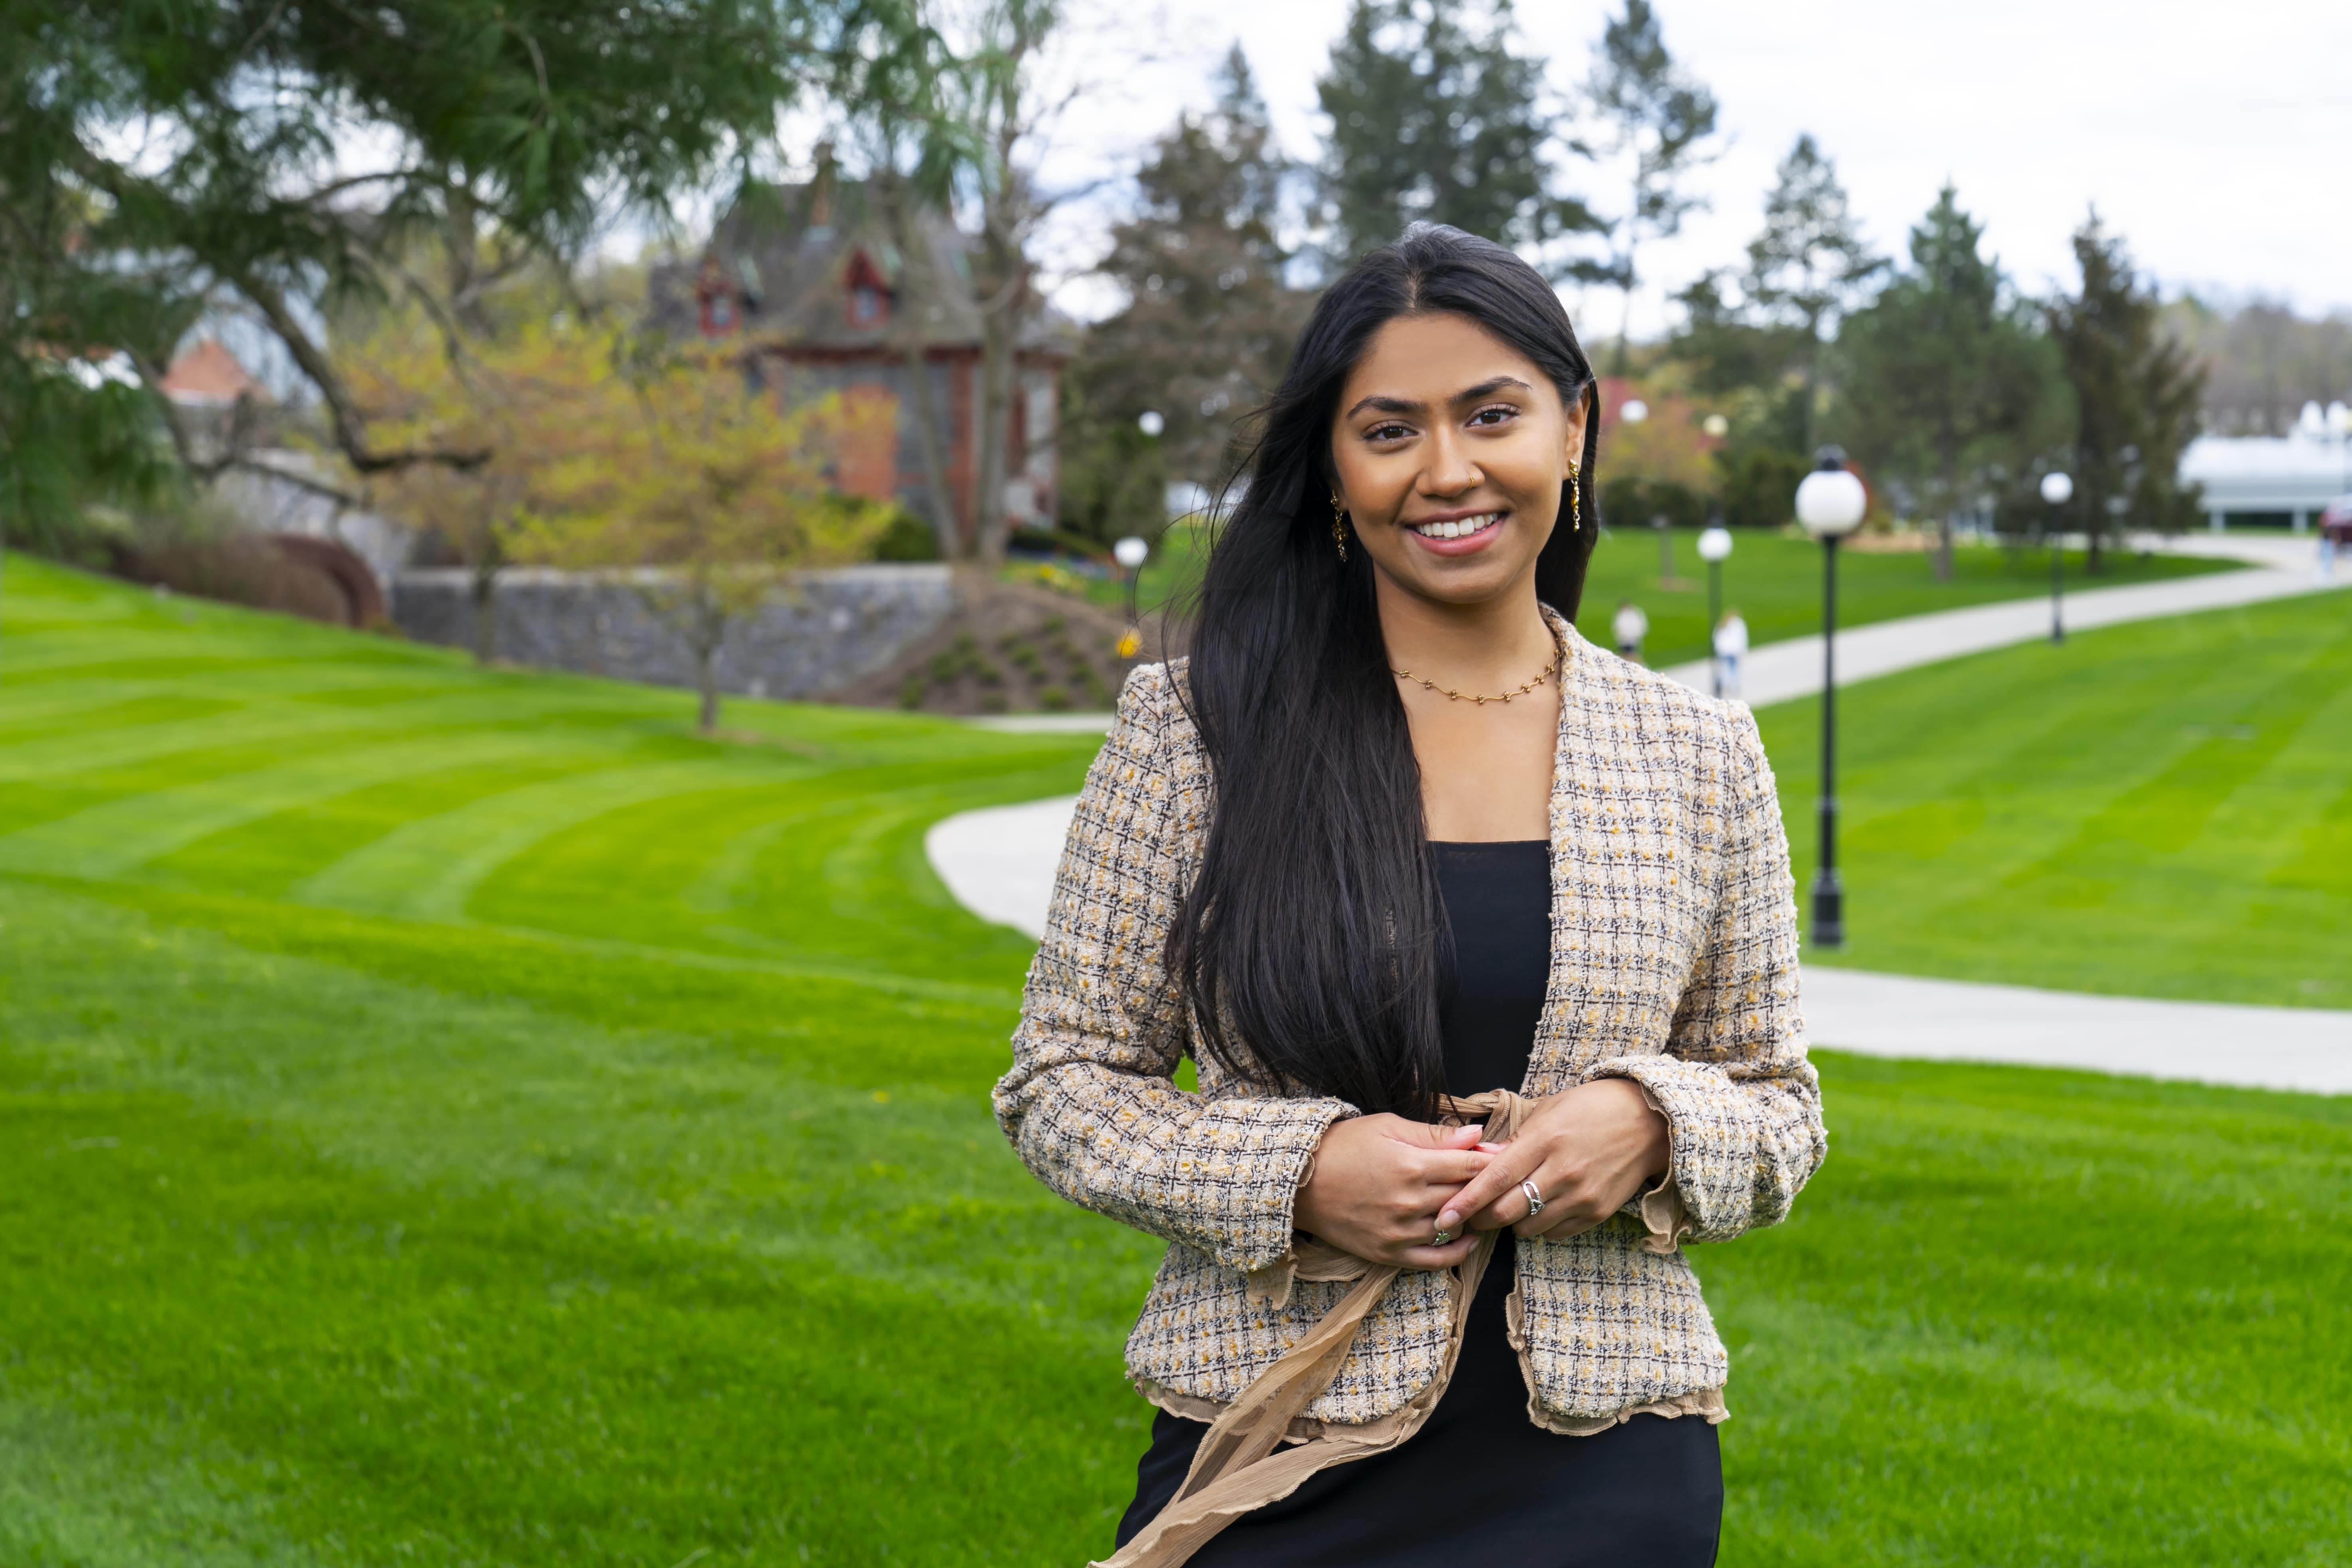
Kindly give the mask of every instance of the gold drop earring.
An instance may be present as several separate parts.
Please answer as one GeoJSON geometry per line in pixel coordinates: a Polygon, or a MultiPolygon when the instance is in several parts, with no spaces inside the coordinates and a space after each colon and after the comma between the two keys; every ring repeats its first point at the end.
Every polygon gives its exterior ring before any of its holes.
{"type": "Polygon", "coordinates": [[[1571,459],[1568,466],[1569,492],[1571,507],[1571,531],[1580,531],[1580,464],[1571,459]]]}
{"type": "Polygon", "coordinates": [[[1344,563],[1347,558],[1346,528],[1347,512],[1335,489],[1330,495],[1330,499],[1333,515],[1331,526],[1331,533],[1339,561],[1344,563]]]}

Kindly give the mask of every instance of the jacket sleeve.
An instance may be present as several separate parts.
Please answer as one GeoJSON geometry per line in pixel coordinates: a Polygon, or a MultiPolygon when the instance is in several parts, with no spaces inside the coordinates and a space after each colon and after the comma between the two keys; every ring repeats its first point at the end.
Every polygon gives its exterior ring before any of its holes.
{"type": "Polygon", "coordinates": [[[1817,1077],[1808,1060],[1800,1000],[1796,911],[1787,845],[1774,779],[1752,716],[1743,710],[1701,803],[1722,813],[1723,855],[1712,916],[1671,1026],[1665,1055],[1622,1057],[1598,1064],[1591,1076],[1620,1076],[1638,1081],[1668,1121],[1673,1149],[1670,1178],[1680,1210],[1675,1226],[1694,1241],[1721,1241],[1780,1220],[1827,1152],[1817,1077]]]}
{"type": "Polygon", "coordinates": [[[1153,665],[1129,676],[1111,735],[1087,774],[1058,869],[1045,935],[1028,976],[1011,1069],[994,1089],[994,1111],[1024,1163],[1045,1184],[1074,1203],[1246,1271],[1267,1267],[1291,1250],[1293,1196],[1327,1126],[1354,1110],[1341,1100],[1183,1092],[1171,1078],[1190,1047],[1189,1013],[1161,959],[1190,868],[1183,825],[1205,815],[1208,778],[1196,744],[1177,744],[1173,727],[1182,721],[1166,669],[1153,665]]]}

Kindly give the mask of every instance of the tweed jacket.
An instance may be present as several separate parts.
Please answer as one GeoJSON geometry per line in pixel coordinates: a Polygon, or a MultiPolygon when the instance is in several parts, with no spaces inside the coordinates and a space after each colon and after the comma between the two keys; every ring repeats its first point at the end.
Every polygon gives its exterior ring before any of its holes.
{"type": "MultiPolygon", "coordinates": [[[[1570,1238],[1520,1243],[1512,1316],[1535,1422],[1562,1431],[1592,1430],[1638,1407],[1720,1414],[1728,1363],[1680,1243],[1723,1240],[1780,1220],[1826,1152],[1816,1078],[1804,1054],[1791,877],[1772,774],[1751,715],[1591,646],[1556,615],[1563,696],[1550,799],[1552,943],[1548,990],[1522,1093],[1541,1097],[1602,1076],[1633,1079],[1669,1121],[1672,1152],[1667,1182],[1598,1228],[1570,1238]]],[[[1291,1277],[1294,1196],[1326,1127],[1357,1111],[1339,1099],[1270,1097],[1196,1056],[1197,1092],[1172,1081],[1195,1027],[1161,961],[1168,928],[1199,864],[1214,801],[1207,757],[1178,695],[1183,663],[1138,668],[1123,688],[1115,725],[1080,795],[994,1110],[1024,1162],[1057,1194],[1171,1243],[1126,1351],[1129,1374],[1155,1403],[1203,1419],[1237,1396],[1344,1293],[1347,1284],[1291,1277]]],[[[1439,1373],[1449,1336],[1449,1271],[1406,1271],[1363,1322],[1349,1360],[1306,1413],[1313,1423],[1365,1424],[1393,1415],[1439,1373]]]]}

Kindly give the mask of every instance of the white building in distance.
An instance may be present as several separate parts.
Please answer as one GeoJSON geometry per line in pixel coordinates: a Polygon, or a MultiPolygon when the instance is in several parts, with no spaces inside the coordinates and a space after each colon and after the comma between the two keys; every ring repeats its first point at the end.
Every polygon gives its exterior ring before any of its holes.
{"type": "Polygon", "coordinates": [[[2183,453],[2179,473],[2181,483],[2202,485],[2204,507],[2214,531],[2225,529],[2232,516],[2244,522],[2284,517],[2296,532],[2306,531],[2315,516],[2337,499],[2352,497],[2352,412],[2340,401],[2323,410],[2316,402],[2305,404],[2294,426],[2286,437],[2200,437],[2183,453]]]}

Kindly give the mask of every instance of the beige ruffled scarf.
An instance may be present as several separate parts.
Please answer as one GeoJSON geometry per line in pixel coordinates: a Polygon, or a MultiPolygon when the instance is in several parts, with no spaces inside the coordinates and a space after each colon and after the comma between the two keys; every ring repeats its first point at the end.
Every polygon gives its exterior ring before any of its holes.
{"type": "MultiPolygon", "coordinates": [[[[1498,1233],[1487,1232],[1469,1258],[1453,1272],[1448,1343],[1438,1373],[1403,1408],[1378,1421],[1356,1426],[1324,1426],[1313,1439],[1276,1451],[1293,1424],[1338,1373],[1350,1352],[1358,1328],[1402,1268],[1370,1263],[1318,1242],[1302,1242],[1287,1265],[1297,1279],[1357,1282],[1307,1334],[1218,1415],[1202,1442],[1184,1482],[1164,1510],[1113,1557],[1091,1568],[1177,1568],[1234,1519],[1287,1495],[1324,1468],[1391,1450],[1412,1437],[1426,1421],[1451,1380],[1475,1293],[1496,1247],[1498,1233]]],[[[1509,1142],[1536,1102],[1509,1090],[1500,1089],[1447,1102],[1450,1112],[1465,1121],[1485,1121],[1488,1142],[1509,1142]]],[[[1286,1297],[1289,1279],[1277,1285],[1286,1297]]]]}

